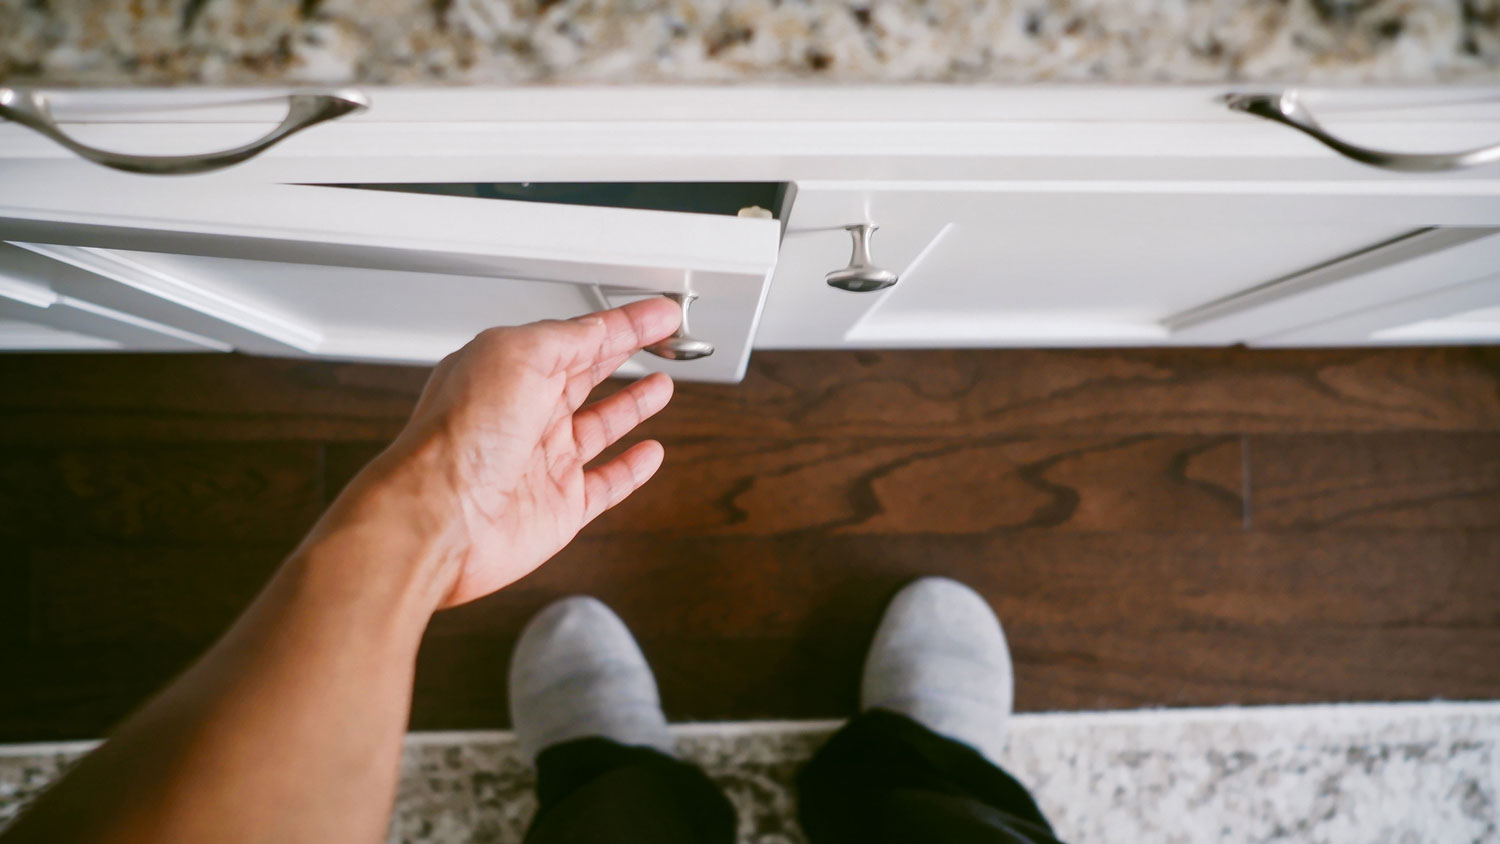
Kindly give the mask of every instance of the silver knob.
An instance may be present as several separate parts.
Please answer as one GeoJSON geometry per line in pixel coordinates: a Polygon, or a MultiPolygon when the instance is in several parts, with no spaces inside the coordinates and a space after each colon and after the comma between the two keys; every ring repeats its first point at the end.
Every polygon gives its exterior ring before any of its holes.
{"type": "Polygon", "coordinates": [[[862,223],[844,227],[853,237],[853,251],[849,266],[826,274],[826,281],[830,286],[852,292],[870,292],[887,288],[896,284],[899,278],[896,273],[875,266],[870,255],[869,239],[878,226],[872,223],[862,223]]]}
{"type": "Polygon", "coordinates": [[[677,303],[681,310],[681,322],[676,331],[668,337],[656,343],[646,346],[644,350],[657,356],[670,360],[694,360],[712,355],[715,349],[710,342],[689,336],[688,317],[690,304],[696,299],[697,295],[682,293],[664,293],[663,295],[677,303]]]}

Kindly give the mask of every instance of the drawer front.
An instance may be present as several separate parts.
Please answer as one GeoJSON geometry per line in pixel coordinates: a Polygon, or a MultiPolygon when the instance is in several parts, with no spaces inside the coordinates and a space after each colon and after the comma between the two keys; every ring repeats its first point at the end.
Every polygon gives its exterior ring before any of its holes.
{"type": "Polygon", "coordinates": [[[434,362],[487,326],[575,316],[636,296],[693,293],[692,331],[717,349],[700,360],[668,361],[642,354],[631,360],[630,373],[660,370],[691,380],[735,381],[742,377],[769,277],[776,260],[781,228],[774,219],[414,194],[313,185],[255,185],[201,177],[181,181],[98,173],[86,183],[68,183],[41,166],[12,177],[0,202],[0,239],[92,276],[92,284],[76,280],[71,296],[88,286],[95,301],[256,353],[420,362],[434,362]]]}
{"type": "MultiPolygon", "coordinates": [[[[369,107],[309,128],[222,172],[228,178],[254,182],[527,181],[754,181],[906,179],[951,180],[1042,179],[1371,179],[1388,175],[1350,160],[1294,130],[1229,108],[1225,100],[1243,86],[903,86],[511,88],[367,88],[357,92],[369,107]]],[[[231,149],[264,137],[288,114],[287,90],[180,89],[163,91],[63,90],[46,92],[58,125],[66,135],[103,150],[146,155],[190,155],[231,149]]],[[[1500,142],[1500,88],[1299,89],[1300,100],[1336,135],[1363,146],[1416,151],[1459,149],[1500,142]]],[[[77,179],[100,169],[31,129],[0,121],[0,168],[59,162],[77,179]]]]}
{"type": "MultiPolygon", "coordinates": [[[[1256,183],[964,183],[897,184],[799,183],[757,344],[777,348],[943,346],[1045,346],[1215,344],[1250,341],[1300,324],[1299,307],[1263,311],[1259,318],[1215,327],[1189,317],[1214,303],[1239,302],[1249,292],[1271,287],[1290,291],[1289,280],[1439,226],[1479,230],[1500,225],[1500,201],[1479,191],[1414,193],[1393,182],[1382,191],[1365,186],[1323,186],[1317,191],[1256,183]],[[895,287],[872,293],[851,293],[829,287],[824,276],[850,262],[851,238],[843,227],[864,220],[880,225],[870,239],[873,262],[900,275],[895,287]]],[[[1342,291],[1350,311],[1362,307],[1361,290],[1383,297],[1382,287],[1351,284],[1342,291]]],[[[1471,280],[1460,261],[1449,284],[1471,280]]]]}

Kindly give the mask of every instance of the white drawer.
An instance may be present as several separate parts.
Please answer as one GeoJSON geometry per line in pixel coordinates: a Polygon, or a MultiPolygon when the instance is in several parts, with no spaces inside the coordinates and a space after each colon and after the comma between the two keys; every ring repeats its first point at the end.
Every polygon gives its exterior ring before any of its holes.
{"type": "Polygon", "coordinates": [[[433,363],[488,326],[570,317],[634,297],[669,292],[696,294],[691,323],[694,335],[717,346],[713,356],[693,361],[666,361],[643,354],[633,359],[631,372],[662,370],[690,380],[735,381],[742,377],[768,279],[777,257],[780,228],[776,220],[721,215],[403,193],[317,185],[254,184],[206,177],[167,178],[124,175],[97,169],[87,181],[68,180],[47,164],[7,174],[0,202],[0,238],[67,268],[46,274],[0,263],[0,273],[30,273],[32,282],[247,352],[433,363]]]}

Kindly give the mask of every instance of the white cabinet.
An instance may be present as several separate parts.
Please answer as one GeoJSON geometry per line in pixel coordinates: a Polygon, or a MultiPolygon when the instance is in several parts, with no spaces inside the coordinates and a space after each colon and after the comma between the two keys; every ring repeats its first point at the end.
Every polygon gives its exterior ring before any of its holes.
{"type": "MultiPolygon", "coordinates": [[[[1255,343],[1334,316],[1443,287],[1464,284],[1500,268],[1494,248],[1456,248],[1500,225],[1500,199],[1458,193],[1432,196],[1374,193],[1366,185],[1320,186],[1250,182],[1212,185],[1154,180],[1124,184],[977,182],[921,185],[799,184],[758,342],[761,347],[1061,346],[1255,343]],[[850,238],[841,225],[864,219],[878,221],[871,252],[878,265],[902,277],[894,288],[854,295],[822,284],[823,275],[850,260],[850,238]],[[1428,262],[1403,269],[1405,284],[1394,286],[1377,273],[1372,251],[1403,265],[1420,252],[1428,262]],[[1336,276],[1340,286],[1319,293],[1320,317],[1309,316],[1309,288],[1330,284],[1336,276]]],[[[1321,339],[1312,328],[1295,336],[1310,343],[1362,342],[1346,332],[1321,339]]]]}
{"type": "Polygon", "coordinates": [[[702,360],[668,362],[642,354],[633,361],[636,373],[663,367],[687,379],[733,381],[742,377],[780,236],[777,221],[718,215],[426,195],[315,185],[224,184],[210,177],[192,180],[148,178],[101,172],[84,183],[62,181],[44,165],[10,176],[0,203],[0,237],[17,249],[85,272],[93,282],[75,280],[68,294],[248,352],[433,363],[486,327],[582,314],[636,297],[667,292],[696,292],[691,322],[694,335],[715,344],[715,354],[702,360]]]}
{"type": "MultiPolygon", "coordinates": [[[[637,295],[693,291],[693,330],[719,347],[710,359],[671,362],[638,355],[627,370],[661,369],[687,379],[738,380],[752,348],[1229,344],[1304,345],[1498,341],[1495,232],[1500,230],[1500,163],[1450,173],[1392,172],[1357,163],[1291,128],[1225,108],[1230,88],[1020,88],[407,89],[366,91],[371,108],[311,128],[226,171],[185,177],[121,175],[85,161],[32,131],[0,121],[0,239],[14,244],[0,255],[0,347],[157,348],[413,361],[433,361],[485,326],[575,314],[637,295]],[[757,183],[783,186],[773,220],[668,210],[363,190],[332,185],[410,183],[449,185],[540,183],[757,183]],[[874,223],[873,259],[902,277],[894,288],[869,294],[833,290],[822,279],[850,259],[849,224],[874,223]]],[[[54,98],[61,129],[84,142],[125,152],[187,154],[249,142],[280,120],[286,105],[278,92],[68,91],[54,98]]],[[[1332,134],[1359,145],[1423,153],[1500,143],[1500,88],[1304,90],[1302,101],[1332,134]]]]}
{"type": "Polygon", "coordinates": [[[230,345],[142,317],[139,313],[101,305],[90,289],[97,279],[10,243],[0,243],[0,349],[19,350],[100,351],[230,351],[230,345]]]}

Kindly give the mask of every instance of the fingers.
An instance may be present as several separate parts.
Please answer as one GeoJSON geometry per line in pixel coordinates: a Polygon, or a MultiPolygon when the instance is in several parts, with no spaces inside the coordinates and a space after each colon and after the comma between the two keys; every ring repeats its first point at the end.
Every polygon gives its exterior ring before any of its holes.
{"type": "Polygon", "coordinates": [[[661,465],[664,458],[664,446],[653,440],[647,440],[633,446],[618,457],[598,467],[587,470],[584,474],[585,501],[584,524],[590,522],[606,510],[620,503],[649,480],[661,465]]]}
{"type": "Polygon", "coordinates": [[[579,462],[585,464],[627,434],[639,424],[665,407],[674,393],[671,378],[662,373],[656,373],[631,384],[625,388],[584,408],[573,415],[572,433],[579,462]]]}
{"type": "Polygon", "coordinates": [[[603,337],[597,350],[591,350],[590,363],[636,352],[645,346],[663,339],[677,329],[681,319],[681,310],[676,304],[664,297],[654,296],[624,306],[575,318],[574,322],[589,324],[595,321],[603,324],[603,337]]]}
{"type": "Polygon", "coordinates": [[[615,373],[629,358],[632,353],[624,353],[613,357],[601,358],[595,361],[592,368],[569,376],[564,388],[565,402],[569,413],[578,409],[596,386],[615,373]]]}

